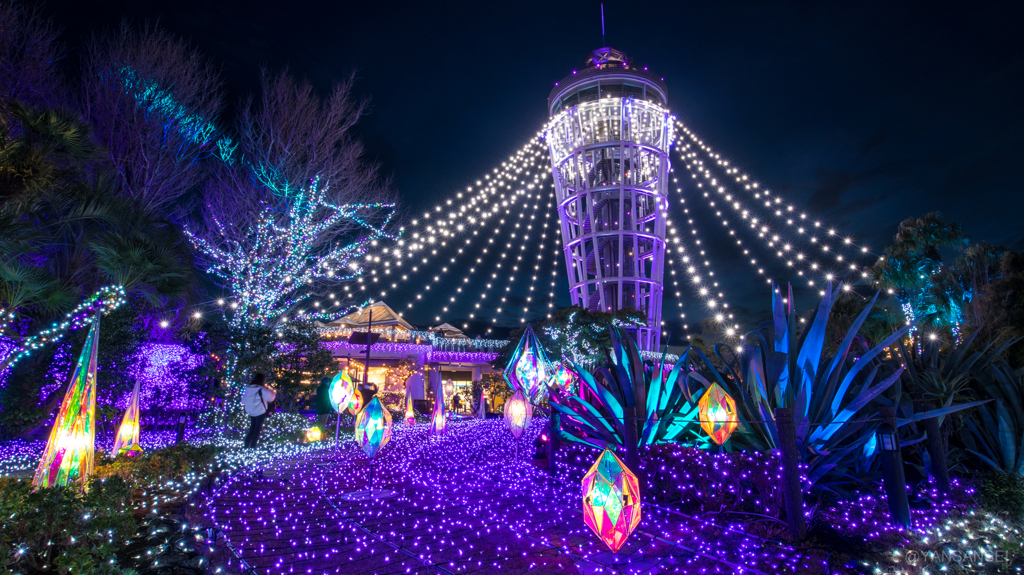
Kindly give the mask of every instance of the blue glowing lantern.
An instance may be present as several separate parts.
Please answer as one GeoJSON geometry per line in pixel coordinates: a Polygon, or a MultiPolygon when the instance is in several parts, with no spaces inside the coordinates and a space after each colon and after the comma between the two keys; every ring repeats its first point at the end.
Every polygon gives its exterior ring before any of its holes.
{"type": "Polygon", "coordinates": [[[355,424],[355,439],[369,459],[373,457],[390,441],[392,418],[389,411],[383,407],[379,399],[375,395],[358,414],[355,424]]]}
{"type": "Polygon", "coordinates": [[[545,352],[531,326],[528,325],[504,372],[504,377],[514,391],[522,391],[526,397],[531,403],[536,404],[543,400],[547,393],[546,383],[551,375],[548,359],[545,352]]]}
{"type": "Polygon", "coordinates": [[[341,412],[343,409],[348,408],[356,392],[355,384],[345,372],[339,372],[332,380],[329,387],[329,398],[332,408],[337,412],[341,412]]]}

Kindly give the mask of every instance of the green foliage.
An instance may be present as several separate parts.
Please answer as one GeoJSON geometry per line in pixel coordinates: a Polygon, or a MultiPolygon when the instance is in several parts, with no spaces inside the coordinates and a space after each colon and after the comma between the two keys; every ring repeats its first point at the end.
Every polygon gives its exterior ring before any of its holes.
{"type": "Polygon", "coordinates": [[[212,460],[221,449],[211,446],[195,446],[182,444],[131,457],[122,455],[95,466],[94,477],[101,480],[117,478],[133,488],[154,484],[166,479],[181,476],[193,470],[201,468],[212,460]]]}
{"type": "Polygon", "coordinates": [[[998,515],[1004,515],[1013,521],[1024,520],[1024,475],[1013,472],[1005,472],[996,470],[983,475],[978,486],[978,495],[982,507],[987,510],[998,515]]]}
{"type": "Polygon", "coordinates": [[[993,470],[1009,473],[1024,474],[1024,407],[1021,402],[1024,397],[1024,375],[1015,372],[1004,359],[977,374],[979,397],[991,400],[974,411],[966,421],[960,437],[969,452],[983,465],[993,470]]]}
{"type": "Polygon", "coordinates": [[[5,552],[5,567],[16,572],[57,573],[128,573],[109,563],[118,549],[136,534],[136,524],[128,508],[131,486],[119,477],[93,481],[85,493],[75,487],[57,487],[33,492],[30,480],[0,479],[0,546],[5,552]]]}
{"type": "Polygon", "coordinates": [[[293,321],[277,327],[278,343],[270,352],[272,359],[272,370],[278,395],[276,401],[282,410],[291,411],[299,408],[302,399],[315,391],[316,386],[322,377],[326,377],[337,365],[330,350],[326,348],[314,324],[307,321],[293,321]]]}

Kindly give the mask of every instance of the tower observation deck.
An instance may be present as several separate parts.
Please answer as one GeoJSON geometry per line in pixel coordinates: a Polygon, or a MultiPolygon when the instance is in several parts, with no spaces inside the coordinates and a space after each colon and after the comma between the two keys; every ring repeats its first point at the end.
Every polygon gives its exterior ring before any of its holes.
{"type": "Polygon", "coordinates": [[[624,53],[608,47],[593,51],[586,60],[586,67],[558,82],[548,97],[550,122],[546,134],[555,186],[572,304],[595,310],[612,311],[633,308],[647,315],[647,325],[637,330],[637,340],[641,350],[656,351],[660,348],[669,161],[669,148],[673,138],[674,119],[666,108],[667,90],[664,82],[645,69],[634,66],[624,53]]]}

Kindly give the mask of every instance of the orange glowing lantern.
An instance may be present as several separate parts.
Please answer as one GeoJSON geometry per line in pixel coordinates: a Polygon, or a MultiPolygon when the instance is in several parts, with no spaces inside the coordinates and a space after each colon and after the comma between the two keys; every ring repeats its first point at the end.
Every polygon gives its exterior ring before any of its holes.
{"type": "Polygon", "coordinates": [[[714,383],[710,389],[706,392],[699,402],[699,415],[702,428],[714,442],[720,445],[725,443],[738,426],[736,403],[725,390],[720,387],[718,383],[714,383]]]}

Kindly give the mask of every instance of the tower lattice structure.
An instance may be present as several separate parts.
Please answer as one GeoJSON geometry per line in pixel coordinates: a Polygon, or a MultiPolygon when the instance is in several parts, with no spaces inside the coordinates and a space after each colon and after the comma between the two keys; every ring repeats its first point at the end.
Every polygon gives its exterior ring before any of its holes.
{"type": "Polygon", "coordinates": [[[674,118],[666,108],[667,90],[664,82],[645,69],[634,66],[624,53],[607,47],[593,51],[586,61],[587,67],[558,82],[548,97],[550,122],[546,134],[555,186],[572,304],[608,312],[631,308],[646,314],[648,323],[635,332],[641,350],[657,351],[660,346],[670,146],[673,140],[674,118]]]}

